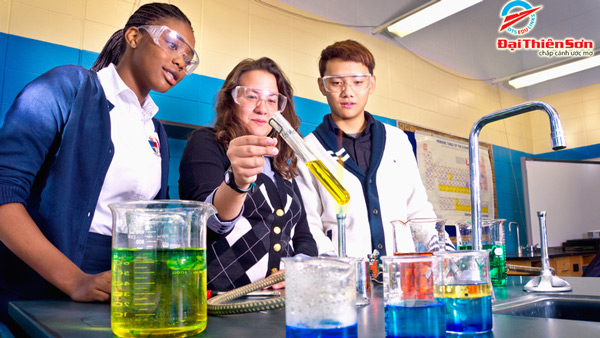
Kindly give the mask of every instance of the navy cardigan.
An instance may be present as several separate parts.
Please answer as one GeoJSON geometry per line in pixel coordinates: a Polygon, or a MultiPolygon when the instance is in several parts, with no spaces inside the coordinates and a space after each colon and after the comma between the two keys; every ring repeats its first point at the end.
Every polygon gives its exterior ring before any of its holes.
{"type": "MultiPolygon", "coordinates": [[[[78,66],[60,66],[42,75],[26,86],[18,96],[8,111],[3,125],[0,129],[0,205],[11,203],[22,203],[45,236],[62,252],[77,265],[81,264],[90,226],[102,186],[113,156],[114,148],[111,138],[110,111],[113,106],[106,98],[96,73],[78,66]]],[[[62,294],[42,278],[0,243],[0,291],[4,289],[21,297],[42,298],[62,294]]],[[[159,137],[162,161],[161,188],[156,198],[168,198],[167,187],[169,156],[167,136],[159,120],[153,119],[159,137]]]]}

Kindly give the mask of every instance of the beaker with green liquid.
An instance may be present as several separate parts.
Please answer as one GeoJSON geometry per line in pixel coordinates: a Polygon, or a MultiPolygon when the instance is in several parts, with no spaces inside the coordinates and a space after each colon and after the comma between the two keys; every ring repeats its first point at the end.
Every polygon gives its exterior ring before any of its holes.
{"type": "Polygon", "coordinates": [[[111,329],[117,337],[144,337],[148,336],[179,337],[193,336],[204,330],[207,322],[206,259],[206,221],[217,211],[211,204],[193,201],[163,200],[118,203],[109,205],[113,216],[112,258],[111,269],[111,329]]]}
{"type": "Polygon", "coordinates": [[[349,202],[350,196],[348,192],[326,166],[314,154],[302,138],[283,116],[279,112],[275,112],[270,119],[269,123],[274,130],[279,133],[286,143],[292,148],[295,153],[307,166],[311,172],[326,189],[339,205],[344,205],[349,202]]]}
{"type": "MultiPolygon", "coordinates": [[[[489,251],[490,278],[493,286],[498,287],[506,286],[507,280],[506,259],[505,242],[504,227],[505,219],[481,219],[482,231],[482,248],[489,251]]],[[[457,234],[457,248],[460,250],[472,250],[473,246],[472,239],[472,226],[470,221],[459,221],[457,224],[459,228],[459,234],[457,234]]]]}

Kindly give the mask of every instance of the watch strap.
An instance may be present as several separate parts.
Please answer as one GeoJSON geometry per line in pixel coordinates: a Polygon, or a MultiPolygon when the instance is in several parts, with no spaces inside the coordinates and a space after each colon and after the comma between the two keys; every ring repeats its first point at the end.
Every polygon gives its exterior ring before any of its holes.
{"type": "Polygon", "coordinates": [[[242,189],[237,186],[235,182],[232,168],[230,167],[225,174],[225,183],[231,188],[235,191],[239,193],[247,193],[251,191],[255,186],[255,182],[252,182],[250,185],[247,189],[242,189]]]}

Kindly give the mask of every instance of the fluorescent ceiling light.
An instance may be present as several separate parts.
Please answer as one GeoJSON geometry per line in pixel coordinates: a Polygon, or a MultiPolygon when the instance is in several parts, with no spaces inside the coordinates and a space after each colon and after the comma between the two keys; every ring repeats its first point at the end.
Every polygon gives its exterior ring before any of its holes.
{"type": "MultiPolygon", "coordinates": [[[[391,25],[388,23],[384,24],[390,32],[402,37],[432,24],[454,14],[482,1],[483,0],[441,0],[439,1],[435,1],[431,4],[425,7],[421,7],[417,9],[391,21],[391,25]]],[[[373,32],[377,33],[381,31],[380,27],[374,29],[373,32]]]]}
{"type": "Polygon", "coordinates": [[[515,78],[508,81],[509,85],[517,89],[553,79],[595,67],[600,66],[600,55],[590,57],[558,66],[515,78]]]}

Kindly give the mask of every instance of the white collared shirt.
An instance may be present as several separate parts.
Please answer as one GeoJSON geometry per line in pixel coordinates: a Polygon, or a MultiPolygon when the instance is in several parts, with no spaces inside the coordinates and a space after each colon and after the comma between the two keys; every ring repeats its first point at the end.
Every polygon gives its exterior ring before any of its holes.
{"type": "Polygon", "coordinates": [[[137,200],[153,200],[161,186],[161,160],[157,135],[151,118],[158,112],[158,108],[148,95],[141,106],[136,95],[122,80],[116,70],[115,66],[112,64],[98,71],[98,77],[107,98],[115,107],[110,111],[111,131],[111,137],[114,147],[114,154],[101,190],[90,229],[91,232],[107,235],[112,235],[112,215],[107,204],[137,200]],[[155,151],[149,141],[151,137],[156,143],[155,151]]]}

